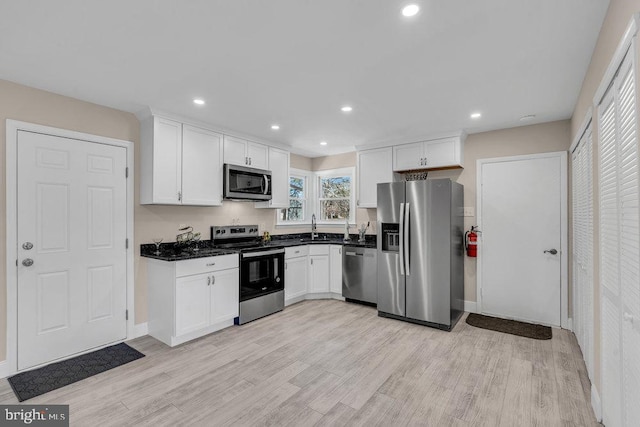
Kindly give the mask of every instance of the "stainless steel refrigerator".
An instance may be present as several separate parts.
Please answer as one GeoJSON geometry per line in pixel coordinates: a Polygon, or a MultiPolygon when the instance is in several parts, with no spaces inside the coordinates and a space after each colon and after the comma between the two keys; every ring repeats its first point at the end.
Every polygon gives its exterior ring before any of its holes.
{"type": "Polygon", "coordinates": [[[463,186],[448,179],[429,179],[425,180],[377,184],[377,199],[378,297],[377,306],[379,315],[450,330],[464,311],[464,259],[463,186]]]}

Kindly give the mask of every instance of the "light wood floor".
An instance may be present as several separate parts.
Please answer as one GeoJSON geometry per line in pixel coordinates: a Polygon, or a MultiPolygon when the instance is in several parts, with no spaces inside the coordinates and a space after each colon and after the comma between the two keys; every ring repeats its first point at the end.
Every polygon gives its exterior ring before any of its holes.
{"type": "MultiPolygon", "coordinates": [[[[36,404],[70,404],[71,425],[103,426],[144,425],[188,425],[207,426],[230,425],[320,426],[339,425],[528,426],[592,426],[597,424],[589,403],[589,384],[580,352],[573,333],[554,329],[552,340],[538,341],[471,327],[461,320],[451,333],[379,317],[373,308],[331,300],[301,302],[282,312],[240,327],[236,326],[172,349],[150,337],[139,338],[128,343],[148,356],[134,362],[25,402],[36,404]]],[[[0,381],[0,403],[18,403],[5,379],[0,381]]]]}

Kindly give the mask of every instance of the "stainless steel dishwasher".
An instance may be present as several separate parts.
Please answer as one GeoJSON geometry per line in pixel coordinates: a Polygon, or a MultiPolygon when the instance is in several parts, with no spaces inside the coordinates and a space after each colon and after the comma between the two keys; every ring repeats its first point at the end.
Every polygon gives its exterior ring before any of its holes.
{"type": "Polygon", "coordinates": [[[343,264],[342,287],[342,294],[348,301],[352,301],[368,303],[373,305],[377,304],[377,248],[368,248],[346,245],[343,249],[343,264]]]}

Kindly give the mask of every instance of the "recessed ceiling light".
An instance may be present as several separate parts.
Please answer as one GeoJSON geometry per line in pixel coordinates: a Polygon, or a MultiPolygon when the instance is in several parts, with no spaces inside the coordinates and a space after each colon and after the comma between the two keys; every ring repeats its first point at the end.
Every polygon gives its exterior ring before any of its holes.
{"type": "Polygon", "coordinates": [[[537,116],[533,114],[529,115],[522,116],[519,120],[522,121],[528,121],[532,120],[537,116]]]}
{"type": "Polygon", "coordinates": [[[409,17],[414,16],[418,13],[420,9],[418,5],[414,4],[413,4],[405,6],[402,10],[402,14],[406,17],[409,17]]]}
{"type": "Polygon", "coordinates": [[[204,99],[196,98],[193,100],[194,104],[199,105],[204,105],[205,103],[204,99]]]}
{"type": "Polygon", "coordinates": [[[280,126],[276,124],[272,124],[274,125],[271,125],[271,129],[274,130],[279,130],[280,128],[280,126]]]}
{"type": "Polygon", "coordinates": [[[354,109],[350,106],[343,106],[341,109],[341,111],[346,112],[350,112],[354,109]]]}
{"type": "Polygon", "coordinates": [[[326,141],[322,141],[321,140],[320,145],[325,146],[327,145],[327,142],[326,141]]]}
{"type": "Polygon", "coordinates": [[[477,112],[473,113],[469,116],[473,119],[479,119],[481,117],[481,113],[477,112]]]}

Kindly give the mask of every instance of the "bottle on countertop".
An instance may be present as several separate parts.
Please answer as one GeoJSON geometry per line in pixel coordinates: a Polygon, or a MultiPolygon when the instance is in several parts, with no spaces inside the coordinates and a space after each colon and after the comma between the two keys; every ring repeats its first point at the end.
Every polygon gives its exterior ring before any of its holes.
{"type": "Polygon", "coordinates": [[[343,239],[345,242],[350,241],[349,232],[349,220],[350,219],[346,218],[345,223],[345,228],[344,235],[343,239]]]}

